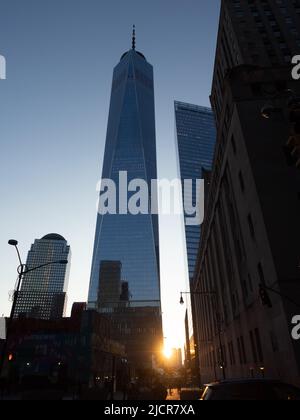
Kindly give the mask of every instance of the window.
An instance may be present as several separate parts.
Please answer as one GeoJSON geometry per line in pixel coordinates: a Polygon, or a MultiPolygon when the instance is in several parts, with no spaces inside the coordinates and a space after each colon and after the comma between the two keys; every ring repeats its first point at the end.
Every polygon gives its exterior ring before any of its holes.
{"type": "Polygon", "coordinates": [[[253,293],[254,291],[252,279],[251,275],[249,273],[248,278],[248,283],[250,292],[253,293]]]}
{"type": "Polygon", "coordinates": [[[275,353],[279,351],[279,347],[277,338],[274,332],[272,331],[271,330],[270,335],[271,343],[273,352],[275,353]]]}
{"type": "Polygon", "coordinates": [[[243,176],[241,170],[239,173],[239,179],[241,191],[244,192],[245,190],[245,185],[243,176]]]}
{"type": "Polygon", "coordinates": [[[241,346],[242,356],[244,364],[248,363],[247,362],[247,358],[245,345],[244,338],[242,337],[240,338],[241,346]]]}
{"type": "Polygon", "coordinates": [[[251,236],[254,241],[256,236],[255,234],[255,230],[253,220],[251,214],[249,214],[248,217],[248,223],[251,236]]]}
{"type": "Polygon", "coordinates": [[[260,362],[264,362],[264,357],[262,347],[260,335],[259,330],[257,327],[255,330],[255,335],[256,345],[259,361],[260,362]]]}
{"type": "Polygon", "coordinates": [[[244,339],[242,336],[237,339],[238,349],[239,357],[241,366],[247,364],[247,358],[245,344],[244,339]]]}
{"type": "Polygon", "coordinates": [[[236,363],[236,361],[234,347],[232,340],[231,342],[229,342],[228,346],[230,362],[231,366],[234,366],[236,363]]]}
{"type": "Polygon", "coordinates": [[[264,273],[263,268],[261,263],[259,263],[258,266],[258,271],[260,282],[262,285],[266,285],[264,273]]]}
{"type": "Polygon", "coordinates": [[[256,348],[254,337],[253,331],[250,331],[249,336],[250,334],[250,339],[252,351],[253,356],[253,360],[256,364],[258,362],[258,358],[256,348]]]}
{"type": "Polygon", "coordinates": [[[237,153],[237,149],[235,139],[233,135],[232,134],[231,141],[231,142],[234,154],[235,156],[237,153]]]}

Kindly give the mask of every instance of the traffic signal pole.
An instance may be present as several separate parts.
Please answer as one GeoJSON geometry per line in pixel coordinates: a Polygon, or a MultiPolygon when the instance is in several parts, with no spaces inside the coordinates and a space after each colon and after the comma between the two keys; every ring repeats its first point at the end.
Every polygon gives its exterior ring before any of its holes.
{"type": "Polygon", "coordinates": [[[260,285],[260,295],[263,306],[269,306],[267,307],[271,308],[273,307],[272,302],[270,296],[268,292],[271,292],[278,295],[283,299],[289,302],[295,306],[295,307],[300,308],[300,304],[289,297],[274,289],[265,285],[261,284],[260,285]]]}

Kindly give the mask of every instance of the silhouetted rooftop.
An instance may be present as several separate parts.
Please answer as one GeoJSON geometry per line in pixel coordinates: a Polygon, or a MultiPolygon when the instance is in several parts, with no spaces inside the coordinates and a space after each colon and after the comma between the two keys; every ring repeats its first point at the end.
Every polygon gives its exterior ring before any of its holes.
{"type": "Polygon", "coordinates": [[[61,241],[65,241],[65,238],[58,234],[52,233],[47,235],[42,238],[44,240],[52,240],[61,241]]]}
{"type": "MultiPolygon", "coordinates": [[[[137,54],[145,60],[146,60],[145,56],[140,52],[139,51],[135,51],[136,55],[137,54]]],[[[121,60],[125,57],[132,51],[133,51],[135,50],[130,50],[126,52],[122,55],[121,60]]]]}

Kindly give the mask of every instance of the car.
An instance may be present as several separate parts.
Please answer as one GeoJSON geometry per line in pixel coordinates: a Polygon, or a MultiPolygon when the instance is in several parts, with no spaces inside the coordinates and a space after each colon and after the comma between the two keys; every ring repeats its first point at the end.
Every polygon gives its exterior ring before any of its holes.
{"type": "Polygon", "coordinates": [[[202,401],[213,400],[240,400],[244,401],[251,400],[269,401],[292,400],[300,400],[300,389],[295,386],[286,384],[280,381],[263,379],[242,379],[240,380],[232,380],[222,381],[206,385],[206,387],[201,398],[202,401]]]}
{"type": "Polygon", "coordinates": [[[195,400],[199,400],[199,397],[203,394],[204,388],[199,388],[193,387],[195,388],[190,387],[192,388],[182,388],[180,392],[180,400],[187,400],[191,401],[195,400]]]}

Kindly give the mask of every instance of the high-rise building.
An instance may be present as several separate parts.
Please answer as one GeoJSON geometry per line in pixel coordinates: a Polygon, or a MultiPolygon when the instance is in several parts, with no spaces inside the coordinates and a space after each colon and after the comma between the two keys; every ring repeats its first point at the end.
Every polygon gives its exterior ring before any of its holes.
{"type": "Polygon", "coordinates": [[[98,298],[99,304],[101,308],[108,308],[119,307],[121,298],[122,291],[121,272],[122,266],[121,262],[117,261],[102,261],[100,267],[99,295],[98,298]]]}
{"type": "MultiPolygon", "coordinates": [[[[128,319],[124,326],[127,332],[121,334],[129,339],[131,331],[131,347],[137,351],[142,345],[144,334],[148,341],[150,335],[154,346],[160,347],[162,338],[160,284],[158,216],[151,214],[129,214],[128,208],[122,209],[118,194],[117,203],[117,214],[98,214],[96,230],[88,301],[89,307],[109,314],[117,319],[122,311],[121,320],[128,319]],[[102,295],[108,290],[116,292],[117,283],[121,285],[120,300],[120,307],[116,308],[115,295],[111,304],[102,295]],[[108,274],[109,268],[108,262],[118,262],[118,271],[115,263],[111,265],[112,274],[108,274]],[[149,322],[142,328],[143,311],[149,322]],[[124,305],[124,294],[129,301],[124,305]],[[108,287],[108,282],[112,282],[114,286],[108,287]],[[155,320],[154,326],[150,319],[155,320]],[[140,324],[135,326],[135,320],[140,324]],[[151,331],[147,330],[151,324],[151,331]]],[[[119,195],[127,195],[127,185],[123,186],[119,182],[120,173],[126,172],[128,183],[136,179],[144,180],[151,187],[151,180],[157,179],[155,120],[153,67],[148,63],[144,55],[135,49],[135,36],[134,34],[132,49],[122,55],[120,62],[114,69],[108,125],[102,177],[114,181],[119,195]]],[[[135,193],[128,193],[128,200],[135,193]]],[[[151,348],[147,353],[151,356],[151,348]]]]}
{"type": "Polygon", "coordinates": [[[66,299],[66,294],[68,285],[70,264],[71,252],[66,240],[61,236],[57,234],[49,234],[40,239],[36,240],[29,251],[26,264],[29,269],[37,267],[41,265],[62,260],[67,260],[70,262],[66,265],[58,264],[52,264],[24,275],[21,289],[18,295],[15,317],[29,317],[41,319],[59,319],[65,315],[66,299]]]}
{"type": "MultiPolygon", "coordinates": [[[[184,180],[192,180],[192,190],[186,191],[183,188],[183,198],[189,196],[194,207],[198,205],[196,201],[196,180],[203,179],[206,172],[211,170],[213,160],[216,138],[216,129],[214,116],[210,108],[175,101],[175,120],[176,138],[180,176],[184,186],[184,180]]],[[[187,256],[186,254],[189,276],[189,280],[188,289],[193,290],[193,278],[199,247],[201,228],[200,224],[189,225],[185,223],[185,233],[187,256]]],[[[186,348],[191,352],[187,356],[187,361],[189,361],[192,373],[195,360],[195,341],[193,323],[193,294],[190,300],[187,296],[187,315],[188,329],[187,336],[190,343],[186,343],[186,348]]]]}
{"type": "Polygon", "coordinates": [[[266,67],[271,67],[290,64],[293,56],[299,54],[300,44],[300,0],[282,0],[278,1],[268,0],[247,1],[229,0],[222,0],[221,13],[217,46],[212,93],[212,103],[218,123],[222,111],[223,95],[223,84],[226,73],[232,68],[239,65],[256,65],[266,67]]]}
{"type": "MultiPolygon", "coordinates": [[[[192,196],[192,201],[194,207],[196,204],[196,179],[203,179],[203,175],[204,171],[210,171],[212,167],[216,138],[216,130],[213,112],[208,108],[176,101],[175,105],[176,135],[180,176],[182,181],[189,180],[193,180],[193,191],[189,191],[192,196]]],[[[201,227],[200,225],[186,225],[185,230],[187,250],[187,257],[190,282],[192,282],[199,246],[201,227]]]]}
{"type": "Polygon", "coordinates": [[[223,378],[268,377],[298,384],[300,375],[300,342],[292,339],[292,320],[298,311],[297,305],[300,301],[299,285],[300,209],[299,192],[300,174],[288,153],[286,146],[291,132],[291,110],[299,108],[300,85],[291,76],[290,56],[296,52],[296,44],[299,40],[299,1],[257,1],[253,2],[223,1],[212,95],[212,104],[217,116],[218,128],[216,149],[208,196],[206,202],[205,222],[202,227],[200,250],[196,267],[195,288],[199,295],[196,299],[196,332],[199,345],[199,361],[201,378],[204,383],[223,378]],[[262,301],[260,294],[261,289],[268,290],[269,298],[262,301]],[[268,115],[263,111],[267,106],[270,111],[268,115]]]}

